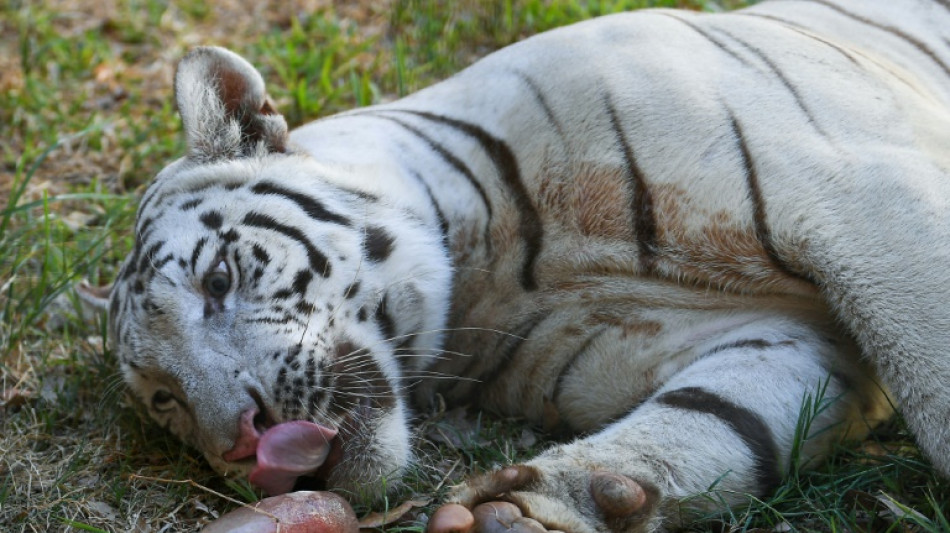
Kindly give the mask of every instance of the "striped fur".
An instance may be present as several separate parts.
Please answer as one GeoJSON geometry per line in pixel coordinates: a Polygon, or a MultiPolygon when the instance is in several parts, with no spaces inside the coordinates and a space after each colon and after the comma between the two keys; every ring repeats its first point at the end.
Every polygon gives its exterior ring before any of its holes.
{"type": "Polygon", "coordinates": [[[337,457],[324,474],[332,487],[371,491],[398,477],[409,463],[408,396],[422,406],[437,393],[583,438],[547,451],[511,476],[503,471],[457,489],[454,499],[471,506],[496,493],[548,528],[569,531],[650,531],[675,523],[679,502],[714,486],[726,501],[740,502],[739,493],[766,494],[787,470],[802,398],[822,396],[829,404],[812,423],[817,435],[804,444],[804,461],[818,456],[836,439],[859,436],[890,413],[886,389],[893,393],[922,446],[940,471],[950,475],[950,270],[950,7],[945,0],[776,0],[727,15],[655,10],[606,17],[545,33],[497,52],[450,79],[394,103],[354,110],[289,131],[266,98],[262,79],[246,61],[222,49],[200,48],[181,61],[175,86],[188,141],[189,153],[163,170],[141,200],[135,248],[115,284],[111,305],[113,336],[128,383],[156,420],[203,451],[216,470],[246,474],[254,462],[223,459],[241,440],[241,416],[252,416],[261,428],[301,418],[339,429],[337,457]],[[648,495],[632,512],[600,489],[616,479],[630,479],[648,495]]]}

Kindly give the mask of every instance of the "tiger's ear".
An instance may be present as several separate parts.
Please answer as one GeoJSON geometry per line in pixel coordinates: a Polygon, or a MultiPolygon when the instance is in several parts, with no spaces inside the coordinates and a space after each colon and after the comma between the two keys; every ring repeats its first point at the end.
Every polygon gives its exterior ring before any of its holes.
{"type": "Polygon", "coordinates": [[[264,81],[256,69],[240,56],[223,48],[213,47],[199,47],[190,52],[179,63],[175,79],[175,96],[185,131],[189,157],[202,162],[273,152],[285,152],[287,148],[288,130],[284,117],[277,113],[266,95],[264,81]]]}

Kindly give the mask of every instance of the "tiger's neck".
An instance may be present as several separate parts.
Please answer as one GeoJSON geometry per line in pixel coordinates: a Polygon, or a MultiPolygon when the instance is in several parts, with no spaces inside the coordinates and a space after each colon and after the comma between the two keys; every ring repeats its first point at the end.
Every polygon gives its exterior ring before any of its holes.
{"type": "MultiPolygon", "coordinates": [[[[514,153],[504,142],[481,127],[433,112],[400,107],[376,106],[310,123],[292,133],[292,140],[321,163],[340,170],[336,179],[341,187],[353,188],[409,213],[440,234],[451,256],[457,282],[476,277],[507,275],[496,268],[505,254],[517,252],[525,224],[521,210],[533,210],[521,183],[521,173],[514,153]]],[[[513,281],[528,274],[514,274],[513,281]]],[[[540,221],[532,219],[529,223],[540,225],[540,221]]],[[[535,280],[520,280],[531,285],[535,280]]]]}

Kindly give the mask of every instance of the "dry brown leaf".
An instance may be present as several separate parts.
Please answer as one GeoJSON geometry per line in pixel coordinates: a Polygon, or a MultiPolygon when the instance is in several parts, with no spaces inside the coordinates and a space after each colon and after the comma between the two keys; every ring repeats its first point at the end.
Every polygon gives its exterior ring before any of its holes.
{"type": "Polygon", "coordinates": [[[27,390],[16,387],[10,387],[12,388],[0,390],[0,407],[11,408],[16,408],[23,405],[35,397],[35,392],[31,390],[27,390]]]}
{"type": "Polygon", "coordinates": [[[360,529],[376,529],[394,523],[414,508],[418,508],[423,507],[429,504],[429,500],[409,500],[394,508],[384,512],[370,513],[359,520],[359,525],[360,529]]]}

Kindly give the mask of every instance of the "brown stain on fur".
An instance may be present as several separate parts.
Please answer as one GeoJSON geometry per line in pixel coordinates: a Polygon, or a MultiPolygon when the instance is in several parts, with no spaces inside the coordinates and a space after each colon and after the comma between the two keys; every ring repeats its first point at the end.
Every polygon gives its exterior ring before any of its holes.
{"type": "Polygon", "coordinates": [[[752,221],[737,221],[732,213],[722,210],[710,214],[699,211],[687,189],[673,185],[655,185],[654,192],[659,227],[658,236],[660,247],[658,270],[671,278],[699,286],[710,286],[734,292],[755,292],[763,290],[787,289],[798,293],[802,284],[775,267],[766,250],[758,238],[752,221]],[[694,226],[687,225],[689,220],[702,221],[694,226]]]}
{"type": "Polygon", "coordinates": [[[630,202],[628,187],[625,183],[623,169],[583,164],[579,164],[565,174],[564,170],[552,169],[549,176],[538,191],[539,201],[542,209],[571,229],[586,237],[594,237],[630,241],[633,237],[633,228],[629,206],[630,202]]]}

